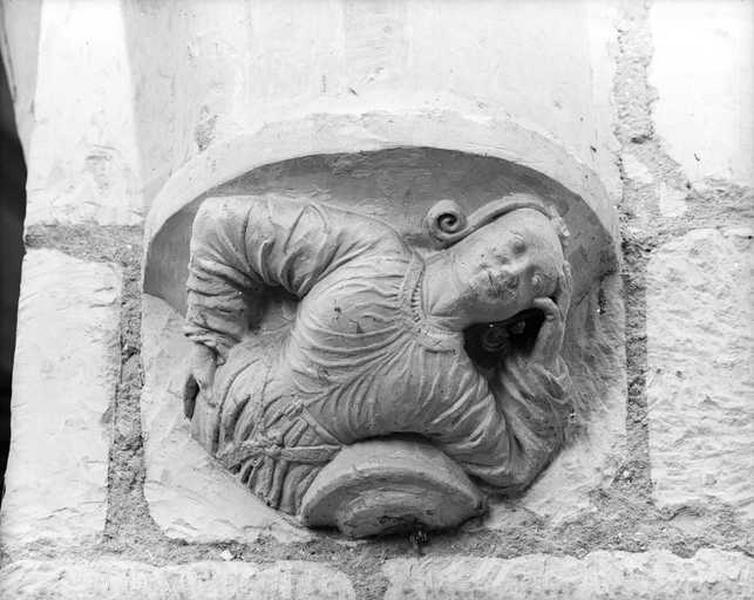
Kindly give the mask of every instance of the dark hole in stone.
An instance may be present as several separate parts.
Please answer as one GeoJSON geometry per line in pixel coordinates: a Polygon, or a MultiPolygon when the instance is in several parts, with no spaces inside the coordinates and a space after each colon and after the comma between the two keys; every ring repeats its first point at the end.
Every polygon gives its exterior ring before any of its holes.
{"type": "Polygon", "coordinates": [[[465,343],[465,350],[474,363],[485,369],[493,368],[500,361],[500,357],[513,354],[529,355],[533,350],[539,330],[544,320],[544,314],[539,309],[528,309],[505,321],[492,323],[484,323],[471,326],[464,331],[465,343]]]}

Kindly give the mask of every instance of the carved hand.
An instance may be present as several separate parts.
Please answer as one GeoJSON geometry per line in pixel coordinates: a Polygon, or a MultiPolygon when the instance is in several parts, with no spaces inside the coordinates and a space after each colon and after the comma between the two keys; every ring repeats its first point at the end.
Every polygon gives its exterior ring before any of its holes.
{"type": "Polygon", "coordinates": [[[558,281],[558,287],[554,300],[550,298],[535,298],[533,305],[544,313],[545,318],[538,334],[532,355],[532,360],[546,366],[552,365],[557,358],[562,347],[567,314],[570,304],[572,293],[572,277],[569,263],[565,263],[562,273],[558,281]]]}
{"type": "Polygon", "coordinates": [[[212,387],[217,366],[217,356],[214,350],[200,343],[195,343],[190,354],[188,372],[184,385],[183,396],[184,413],[187,418],[193,417],[196,398],[200,391],[204,394],[209,403],[213,404],[212,387]]]}

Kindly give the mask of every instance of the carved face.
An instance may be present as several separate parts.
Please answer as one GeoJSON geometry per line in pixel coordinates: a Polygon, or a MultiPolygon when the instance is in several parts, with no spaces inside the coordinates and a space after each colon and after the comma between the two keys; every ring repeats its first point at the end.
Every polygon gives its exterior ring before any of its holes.
{"type": "Polygon", "coordinates": [[[504,320],[532,306],[533,300],[538,297],[552,296],[557,288],[558,277],[563,268],[564,258],[558,235],[547,217],[533,209],[521,209],[510,213],[481,228],[450,248],[452,269],[462,295],[457,308],[466,313],[472,322],[487,322],[504,320]]]}

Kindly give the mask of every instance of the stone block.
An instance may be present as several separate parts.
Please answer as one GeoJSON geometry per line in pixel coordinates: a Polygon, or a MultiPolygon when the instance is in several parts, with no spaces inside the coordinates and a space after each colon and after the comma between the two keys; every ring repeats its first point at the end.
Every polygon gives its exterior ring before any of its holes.
{"type": "Polygon", "coordinates": [[[24,259],[19,308],[12,405],[12,440],[2,510],[1,537],[4,544],[15,546],[41,539],[70,541],[95,538],[103,530],[107,503],[107,475],[110,434],[107,414],[113,400],[120,369],[119,332],[121,274],[109,264],[85,262],[54,250],[30,250],[24,259]]]}
{"type": "MultiPolygon", "coordinates": [[[[457,147],[440,111],[450,103],[469,102],[464,114],[478,113],[473,118],[479,128],[490,130],[490,116],[534,124],[533,130],[548,132],[576,155],[576,162],[589,165],[618,195],[620,182],[612,152],[612,63],[606,58],[615,38],[613,2],[579,2],[548,4],[548,11],[519,1],[506,5],[504,13],[495,3],[475,3],[472,19],[463,3],[367,2],[357,1],[254,4],[184,0],[179,14],[167,3],[150,3],[148,11],[139,3],[123,3],[129,60],[138,91],[134,99],[145,179],[159,179],[177,171],[188,157],[204,155],[243,132],[275,128],[274,122],[305,112],[317,115],[317,128],[311,132],[296,123],[289,133],[273,133],[270,143],[255,142],[250,152],[231,149],[234,157],[248,162],[256,153],[277,154],[282,146],[290,146],[293,157],[307,144],[319,144],[332,135],[332,125],[321,120],[322,113],[342,114],[354,108],[396,113],[400,120],[428,108],[433,112],[430,131],[438,133],[434,144],[423,138],[423,128],[415,122],[408,126],[406,141],[390,140],[390,145],[457,147]],[[443,31],[443,47],[437,45],[437,31],[443,31]],[[526,56],[527,69],[522,69],[519,56],[526,56]],[[289,138],[302,134],[302,144],[289,138]]],[[[336,145],[356,143],[355,152],[372,147],[377,138],[373,132],[361,141],[357,127],[333,133],[336,145]]],[[[510,136],[495,134],[491,154],[511,141],[510,136]]],[[[206,161],[224,172],[232,162],[212,156],[206,161]]],[[[201,182],[201,169],[190,163],[187,170],[201,182]]],[[[538,164],[545,162],[542,153],[529,153],[538,164]]],[[[170,200],[174,190],[167,190],[160,200],[170,200]]]]}
{"type": "Polygon", "coordinates": [[[674,507],[717,500],[731,504],[749,518],[754,518],[754,372],[751,367],[754,348],[754,307],[751,298],[754,275],[754,259],[751,229],[730,229],[726,230],[698,229],[665,244],[655,253],[647,268],[647,393],[651,466],[655,501],[661,506],[674,507]]]}
{"type": "Polygon", "coordinates": [[[143,300],[142,356],[145,374],[145,383],[141,401],[145,450],[146,476],[144,491],[153,518],[168,536],[194,542],[212,542],[232,540],[253,542],[261,535],[272,535],[282,541],[304,540],[311,536],[306,530],[298,528],[291,519],[268,507],[240,484],[191,437],[189,423],[183,415],[182,390],[183,362],[188,355],[190,343],[182,334],[183,318],[164,301],[145,294],[143,300]]]}
{"type": "Polygon", "coordinates": [[[638,553],[599,551],[591,553],[582,559],[539,554],[510,559],[460,557],[418,559],[397,559],[388,561],[382,571],[391,581],[384,600],[441,600],[473,597],[478,600],[515,600],[549,598],[567,598],[575,600],[639,600],[643,599],[666,600],[681,598],[692,600],[750,598],[754,583],[754,559],[738,553],[706,549],[685,560],[666,551],[638,553]]]}
{"type": "Polygon", "coordinates": [[[650,14],[651,39],[653,54],[649,71],[650,83],[657,93],[657,100],[652,107],[656,131],[672,158],[680,164],[690,181],[700,183],[707,178],[724,178],[743,185],[754,185],[754,114],[750,108],[754,102],[754,78],[752,74],[751,55],[754,21],[751,2],[673,2],[652,2],[650,14]]]}
{"type": "Polygon", "coordinates": [[[158,567],[142,563],[107,559],[99,559],[92,562],[74,562],[25,560],[14,563],[0,571],[0,596],[17,600],[43,598],[51,600],[237,600],[251,598],[258,600],[352,600],[355,596],[349,579],[341,572],[314,562],[286,561],[265,565],[237,562],[197,562],[173,566],[158,567]]]}
{"type": "MultiPolygon", "coordinates": [[[[140,147],[146,137],[144,130],[139,130],[133,108],[133,97],[137,92],[130,64],[122,6],[117,0],[100,0],[96,2],[63,1],[41,2],[37,34],[28,21],[14,23],[17,28],[39,38],[31,123],[23,112],[21,122],[29,137],[24,140],[28,171],[26,224],[77,223],[87,222],[115,225],[136,225],[142,221],[142,172],[140,147]]],[[[18,72],[24,87],[28,86],[29,71],[18,72]]]]}

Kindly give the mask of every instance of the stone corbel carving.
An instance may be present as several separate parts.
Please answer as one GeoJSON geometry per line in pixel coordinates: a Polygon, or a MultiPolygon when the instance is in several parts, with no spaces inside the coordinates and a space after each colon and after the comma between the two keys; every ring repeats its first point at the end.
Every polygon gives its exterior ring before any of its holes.
{"type": "Polygon", "coordinates": [[[485,509],[479,485],[506,495],[520,494],[546,466],[563,445],[573,414],[570,376],[560,353],[572,291],[571,269],[564,257],[565,227],[557,215],[535,196],[516,194],[487,204],[468,216],[453,201],[440,201],[426,213],[424,243],[411,243],[382,221],[338,208],[272,196],[223,197],[206,200],[196,216],[192,231],[185,334],[194,342],[183,399],[194,437],[269,506],[300,517],[308,525],[333,525],[356,537],[408,526],[439,527],[453,525],[485,509]]]}

